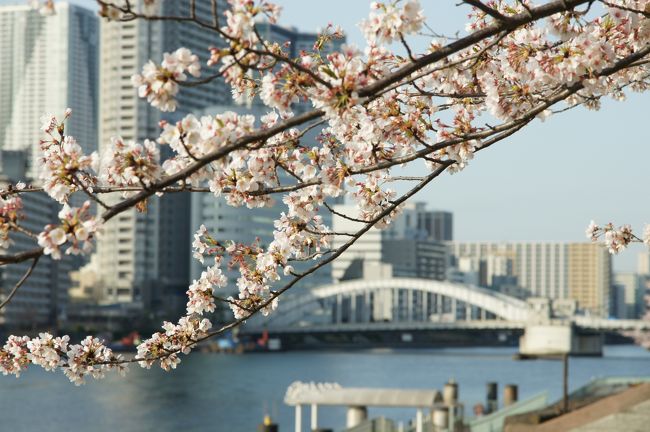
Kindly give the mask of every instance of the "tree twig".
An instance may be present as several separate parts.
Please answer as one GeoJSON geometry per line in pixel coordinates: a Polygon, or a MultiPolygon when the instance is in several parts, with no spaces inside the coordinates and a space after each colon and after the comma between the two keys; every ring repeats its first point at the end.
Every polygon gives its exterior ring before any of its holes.
{"type": "Polygon", "coordinates": [[[0,304],[0,310],[6,306],[13,298],[19,289],[25,282],[29,278],[40,259],[41,255],[36,255],[33,259],[32,263],[26,272],[16,284],[12,290],[6,298],[0,304]]]}

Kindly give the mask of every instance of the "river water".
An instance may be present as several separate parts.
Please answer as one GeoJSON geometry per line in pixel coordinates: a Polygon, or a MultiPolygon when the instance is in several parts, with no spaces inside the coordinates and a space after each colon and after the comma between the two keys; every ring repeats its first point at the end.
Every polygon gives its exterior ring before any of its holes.
{"type": "MultiPolygon", "coordinates": [[[[282,401],[287,386],[295,381],[337,382],[344,386],[442,389],[444,382],[453,377],[459,384],[460,399],[466,404],[467,413],[476,402],[484,402],[486,381],[497,381],[501,392],[505,384],[514,383],[519,385],[520,400],[548,389],[550,399],[555,400],[561,395],[562,362],[552,360],[518,361],[512,359],[515,348],[463,348],[455,349],[342,352],[293,352],[234,355],[196,353],[184,358],[176,372],[166,373],[160,370],[144,370],[132,366],[126,378],[111,375],[99,382],[90,381],[85,386],[75,387],[60,373],[46,372],[39,368],[31,368],[18,379],[0,376],[0,430],[15,431],[152,431],[207,431],[242,432],[255,431],[265,412],[269,412],[280,425],[280,432],[293,431],[293,409],[284,405],[282,401]]],[[[571,358],[570,363],[570,389],[576,389],[596,377],[615,376],[650,376],[650,352],[634,346],[607,346],[603,358],[571,358]]],[[[319,426],[340,428],[344,422],[345,409],[322,407],[319,411],[319,426]]],[[[371,410],[369,416],[382,415],[405,420],[415,415],[409,410],[371,410]]],[[[310,417],[306,408],[303,413],[303,425],[310,417]]]]}

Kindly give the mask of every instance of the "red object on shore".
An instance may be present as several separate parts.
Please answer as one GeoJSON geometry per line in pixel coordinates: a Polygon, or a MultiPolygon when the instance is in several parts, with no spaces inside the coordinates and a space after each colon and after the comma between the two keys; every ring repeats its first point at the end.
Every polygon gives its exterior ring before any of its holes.
{"type": "Polygon", "coordinates": [[[122,345],[127,346],[132,346],[136,344],[140,339],[140,335],[137,331],[133,331],[126,336],[121,339],[120,341],[122,345]]]}
{"type": "Polygon", "coordinates": [[[257,341],[258,345],[262,346],[266,346],[267,343],[269,338],[268,330],[265,329],[262,334],[262,337],[257,341]]]}

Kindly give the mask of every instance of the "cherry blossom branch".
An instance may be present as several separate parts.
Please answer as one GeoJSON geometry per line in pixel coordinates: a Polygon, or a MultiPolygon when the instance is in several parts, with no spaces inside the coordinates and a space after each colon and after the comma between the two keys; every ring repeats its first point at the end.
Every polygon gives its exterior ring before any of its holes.
{"type": "MultiPolygon", "coordinates": [[[[196,344],[211,338],[222,334],[244,323],[265,308],[268,307],[284,293],[293,287],[301,280],[317,271],[319,269],[331,263],[347,250],[362,236],[376,225],[380,221],[395,211],[401,205],[420,191],[449,167],[455,163],[454,161],[447,161],[438,168],[425,177],[421,182],[388,206],[371,220],[365,221],[361,221],[364,225],[345,243],[327,257],[303,272],[298,274],[289,282],[281,288],[273,292],[269,298],[252,308],[247,309],[247,313],[242,317],[231,322],[192,341],[192,344],[196,344]]],[[[146,359],[137,357],[130,359],[123,359],[116,361],[108,361],[103,364],[121,364],[141,362],[144,360],[158,360],[163,359],[180,352],[179,348],[165,353],[155,357],[151,357],[146,359]]]]}
{"type": "Polygon", "coordinates": [[[417,62],[408,64],[389,75],[358,91],[360,97],[368,97],[397,82],[424,67],[444,59],[483,40],[496,35],[505,30],[512,30],[530,23],[558,13],[571,10],[578,6],[594,0],[556,0],[531,9],[527,12],[511,16],[507,22],[498,21],[461,39],[453,42],[431,53],[418,58],[417,62]]]}
{"type": "Polygon", "coordinates": [[[253,143],[265,140],[286,130],[322,116],[322,111],[318,110],[314,110],[288,119],[271,128],[263,130],[259,130],[205,156],[186,168],[173,175],[169,176],[154,184],[147,190],[139,193],[132,197],[120,202],[102,214],[101,216],[103,220],[107,220],[119,213],[129,208],[166,187],[183,180],[208,164],[225,156],[234,151],[253,143]]]}
{"type": "Polygon", "coordinates": [[[629,7],[621,4],[613,3],[609,1],[603,0],[597,0],[599,1],[605,5],[609,7],[618,9],[629,12],[636,13],[642,15],[646,17],[650,17],[650,12],[647,11],[649,10],[641,10],[629,7]]]}
{"type": "Polygon", "coordinates": [[[202,21],[195,16],[177,16],[151,15],[139,13],[132,8],[128,1],[124,6],[120,6],[112,2],[101,0],[96,0],[99,5],[110,10],[111,9],[121,12],[122,15],[116,20],[126,22],[138,19],[142,19],[154,21],[164,21],[187,22],[195,24],[203,28],[214,31],[219,31],[219,27],[202,21]]]}

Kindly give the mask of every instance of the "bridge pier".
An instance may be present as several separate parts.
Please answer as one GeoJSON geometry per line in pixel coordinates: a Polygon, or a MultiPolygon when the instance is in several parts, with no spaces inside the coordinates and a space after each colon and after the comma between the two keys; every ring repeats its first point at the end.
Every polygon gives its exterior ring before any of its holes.
{"type": "Polygon", "coordinates": [[[521,357],[526,358],[535,357],[556,356],[562,354],[567,354],[577,356],[602,356],[603,342],[603,333],[586,330],[581,330],[572,323],[548,323],[546,324],[530,324],[525,327],[524,335],[520,337],[519,352],[521,357]]]}

